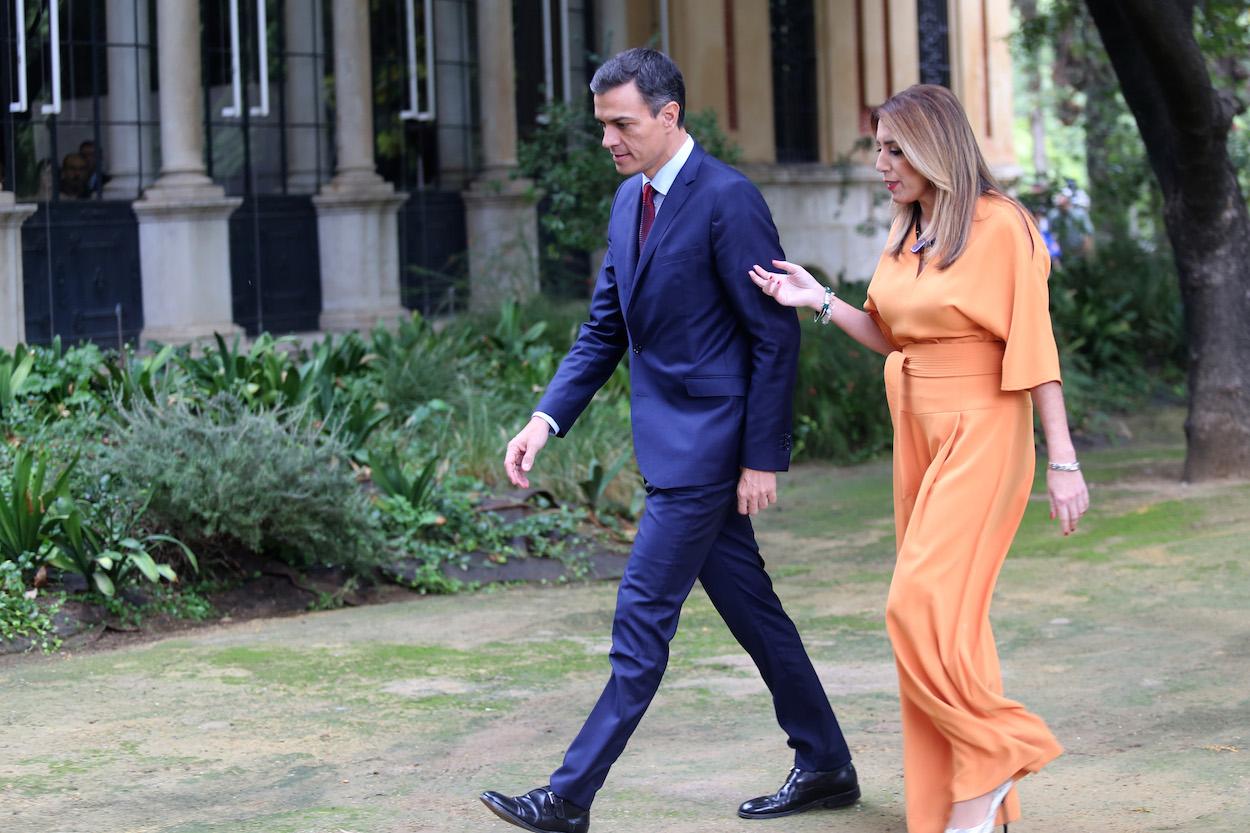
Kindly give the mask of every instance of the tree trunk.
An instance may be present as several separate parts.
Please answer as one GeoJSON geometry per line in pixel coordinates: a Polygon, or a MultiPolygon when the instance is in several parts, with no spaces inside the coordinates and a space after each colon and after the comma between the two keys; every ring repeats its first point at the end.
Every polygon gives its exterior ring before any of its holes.
{"type": "Polygon", "coordinates": [[[1250,475],[1250,217],[1228,153],[1227,139],[1235,110],[1230,99],[1214,89],[1204,57],[1193,36],[1194,0],[1086,0],[1139,128],[1164,197],[1164,217],[1178,270],[1189,344],[1189,411],[1186,427],[1188,445],[1184,477],[1188,480],[1250,475]]]}

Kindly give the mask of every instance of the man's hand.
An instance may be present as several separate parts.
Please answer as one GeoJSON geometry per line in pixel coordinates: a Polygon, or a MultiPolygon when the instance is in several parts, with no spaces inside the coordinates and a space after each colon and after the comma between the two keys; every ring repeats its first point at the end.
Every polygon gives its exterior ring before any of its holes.
{"type": "Polygon", "coordinates": [[[504,463],[506,474],[513,485],[523,488],[529,488],[529,482],[526,474],[532,467],[537,454],[546,444],[550,431],[550,425],[540,417],[535,416],[507,445],[504,463]]]}
{"type": "Polygon", "coordinates": [[[772,471],[761,471],[743,467],[737,488],[738,512],[745,515],[755,515],[771,504],[777,502],[776,483],[776,473],[772,471]]]}

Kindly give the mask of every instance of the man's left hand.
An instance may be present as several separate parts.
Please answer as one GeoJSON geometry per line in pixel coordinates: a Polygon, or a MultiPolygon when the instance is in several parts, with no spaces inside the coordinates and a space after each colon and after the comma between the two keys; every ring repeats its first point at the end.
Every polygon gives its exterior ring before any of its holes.
{"type": "Polygon", "coordinates": [[[777,501],[776,480],[776,473],[772,471],[761,471],[743,467],[737,488],[738,512],[745,515],[755,515],[777,501]]]}

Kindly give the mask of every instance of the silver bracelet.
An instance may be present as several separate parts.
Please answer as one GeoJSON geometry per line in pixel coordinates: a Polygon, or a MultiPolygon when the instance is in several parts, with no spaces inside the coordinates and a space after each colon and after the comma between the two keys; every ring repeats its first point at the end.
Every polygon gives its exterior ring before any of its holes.
{"type": "Polygon", "coordinates": [[[1075,460],[1069,463],[1064,463],[1048,462],[1048,468],[1052,470],[1066,472],[1074,472],[1082,470],[1079,461],[1075,460]]]}

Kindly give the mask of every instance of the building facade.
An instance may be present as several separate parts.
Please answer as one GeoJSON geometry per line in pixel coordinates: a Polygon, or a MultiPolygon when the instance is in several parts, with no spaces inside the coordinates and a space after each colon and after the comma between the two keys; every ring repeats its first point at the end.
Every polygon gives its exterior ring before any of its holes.
{"type": "Polygon", "coordinates": [[[540,284],[539,233],[533,191],[516,173],[518,144],[552,101],[588,102],[587,83],[600,57],[642,43],[667,50],[684,70],[690,109],[712,108],[771,205],[790,258],[849,279],[867,278],[881,243],[881,220],[889,214],[864,148],[869,109],[892,92],[922,80],[948,84],[963,100],[992,165],[1012,168],[1008,0],[211,0],[0,0],[1,88],[9,101],[0,138],[0,343],[91,340],[110,346],[124,340],[191,341],[216,332],[343,330],[392,321],[408,308],[436,314],[534,292],[540,284]]]}

